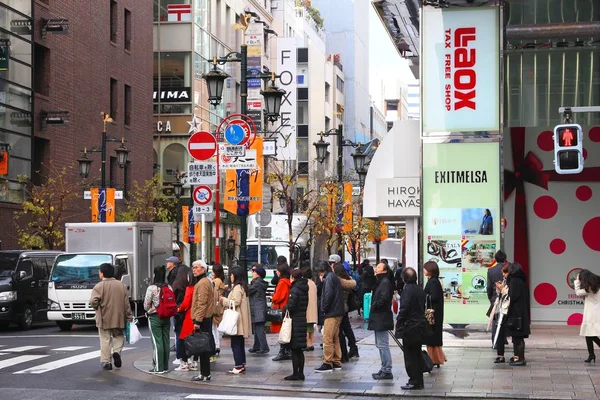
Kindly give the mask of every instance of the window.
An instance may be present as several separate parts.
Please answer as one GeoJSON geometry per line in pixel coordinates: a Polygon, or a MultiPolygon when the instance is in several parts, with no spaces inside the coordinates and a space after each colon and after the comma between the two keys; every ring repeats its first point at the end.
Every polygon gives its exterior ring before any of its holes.
{"type": "Polygon", "coordinates": [[[123,276],[128,274],[127,262],[127,258],[118,258],[116,259],[115,268],[115,274],[114,278],[120,281],[123,276]]]}
{"type": "Polygon", "coordinates": [[[46,47],[40,45],[36,43],[34,49],[34,91],[39,94],[47,96],[49,95],[50,81],[50,50],[46,47]]]}
{"type": "Polygon", "coordinates": [[[309,99],[308,88],[298,88],[297,91],[297,100],[299,101],[303,100],[307,100],[309,99]]]}
{"type": "Polygon", "coordinates": [[[329,83],[325,82],[325,102],[329,102],[330,96],[330,87],[329,83]]]}
{"type": "Polygon", "coordinates": [[[300,63],[308,63],[308,48],[301,48],[297,49],[297,62],[300,63]]]}
{"type": "Polygon", "coordinates": [[[116,120],[118,112],[118,81],[115,79],[111,78],[110,81],[110,116],[114,119],[112,120],[116,120]]]}
{"type": "Polygon", "coordinates": [[[34,277],[37,279],[42,280],[46,280],[49,278],[48,267],[46,263],[46,259],[42,258],[32,258],[34,269],[34,277]]]}
{"type": "MultiPolygon", "coordinates": [[[[160,85],[164,91],[175,88],[190,87],[191,75],[191,53],[187,52],[163,52],[161,53],[155,53],[154,60],[154,85],[155,91],[159,86],[159,77],[160,79],[160,85]]],[[[189,100],[179,101],[183,103],[187,102],[191,102],[191,97],[189,100]]]]}
{"type": "Polygon", "coordinates": [[[124,27],[125,39],[124,48],[129,51],[131,50],[132,38],[132,15],[130,10],[126,9],[125,8],[124,15],[124,27]]]}
{"type": "Polygon", "coordinates": [[[115,0],[111,0],[110,5],[110,40],[115,43],[117,42],[118,24],[118,15],[117,13],[118,9],[118,5],[116,1],[115,0]]]}
{"type": "Polygon", "coordinates": [[[344,82],[338,75],[336,81],[336,86],[338,90],[342,93],[344,93],[344,82]]]}
{"type": "Polygon", "coordinates": [[[298,101],[297,104],[297,124],[300,125],[308,124],[309,122],[308,107],[308,102],[304,101],[298,101]]]}
{"type": "Polygon", "coordinates": [[[131,118],[132,98],[132,90],[131,86],[127,85],[125,85],[124,96],[124,124],[128,126],[131,125],[131,118]]]}
{"type": "Polygon", "coordinates": [[[19,263],[19,265],[17,270],[17,274],[20,278],[21,272],[25,272],[24,277],[29,277],[33,276],[33,265],[30,259],[22,259],[19,263]]]}
{"type": "Polygon", "coordinates": [[[387,111],[397,111],[398,109],[398,100],[386,100],[386,107],[387,111]]]}

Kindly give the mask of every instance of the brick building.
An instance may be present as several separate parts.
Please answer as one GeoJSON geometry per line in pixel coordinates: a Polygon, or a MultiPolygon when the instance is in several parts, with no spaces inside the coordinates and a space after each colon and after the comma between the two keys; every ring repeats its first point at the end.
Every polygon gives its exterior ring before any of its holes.
{"type": "MultiPolygon", "coordinates": [[[[10,144],[8,175],[0,177],[0,239],[4,249],[17,248],[16,233],[12,221],[14,211],[20,207],[24,194],[17,180],[17,175],[29,175],[34,183],[42,183],[46,167],[51,160],[55,166],[76,165],[83,149],[101,145],[102,120],[101,111],[109,112],[115,121],[107,126],[108,135],[126,138],[129,154],[127,166],[123,169],[118,167],[115,154],[116,143],[108,143],[106,165],[107,185],[119,189],[131,188],[134,181],[142,181],[152,177],[152,87],[153,65],[152,34],[152,2],[135,0],[84,1],[76,0],[0,0],[0,143],[10,144]]],[[[94,161],[85,186],[100,186],[100,152],[88,155],[94,161]]],[[[90,213],[84,211],[76,220],[90,222],[90,213]]],[[[81,201],[83,211],[89,207],[89,201],[81,201]]],[[[117,200],[117,213],[123,204],[117,200]]]]}

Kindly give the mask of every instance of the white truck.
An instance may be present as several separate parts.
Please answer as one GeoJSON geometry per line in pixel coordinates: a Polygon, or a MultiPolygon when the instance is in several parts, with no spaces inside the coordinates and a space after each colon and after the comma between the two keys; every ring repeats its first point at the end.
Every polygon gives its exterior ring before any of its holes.
{"type": "Polygon", "coordinates": [[[143,302],[146,290],[152,279],[154,267],[166,264],[166,258],[172,254],[172,227],[170,223],[136,222],[125,222],[121,223],[66,223],[66,253],[57,257],[51,270],[48,288],[48,320],[55,321],[61,330],[70,330],[73,324],[93,324],[95,320],[95,312],[91,307],[89,301],[93,287],[99,282],[99,266],[103,263],[112,263],[115,267],[115,278],[123,282],[129,294],[133,314],[138,317],[144,315],[143,302]]]}

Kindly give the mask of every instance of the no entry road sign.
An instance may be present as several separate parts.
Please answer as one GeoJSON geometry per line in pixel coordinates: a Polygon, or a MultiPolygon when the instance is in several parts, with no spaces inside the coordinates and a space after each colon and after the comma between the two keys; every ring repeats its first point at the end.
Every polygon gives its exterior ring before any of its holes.
{"type": "Polygon", "coordinates": [[[201,131],[194,134],[189,138],[187,146],[190,156],[197,160],[207,160],[214,156],[217,150],[217,143],[216,139],[213,135],[208,132],[201,131]]]}
{"type": "Polygon", "coordinates": [[[201,185],[194,188],[193,197],[195,203],[201,206],[209,205],[212,201],[213,195],[212,191],[209,187],[204,185],[201,185]]]}

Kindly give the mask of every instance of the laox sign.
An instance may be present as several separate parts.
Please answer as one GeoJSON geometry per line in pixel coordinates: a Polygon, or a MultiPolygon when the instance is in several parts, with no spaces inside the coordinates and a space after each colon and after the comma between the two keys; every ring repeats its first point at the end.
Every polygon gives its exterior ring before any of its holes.
{"type": "Polygon", "coordinates": [[[445,107],[447,111],[455,111],[464,108],[476,110],[477,106],[475,100],[476,96],[477,74],[475,70],[477,52],[475,48],[469,47],[469,43],[476,40],[476,27],[465,27],[463,28],[457,28],[454,32],[450,29],[445,30],[445,49],[452,49],[452,38],[454,38],[454,51],[445,54],[445,67],[444,71],[446,79],[452,82],[445,85],[445,107]]]}

